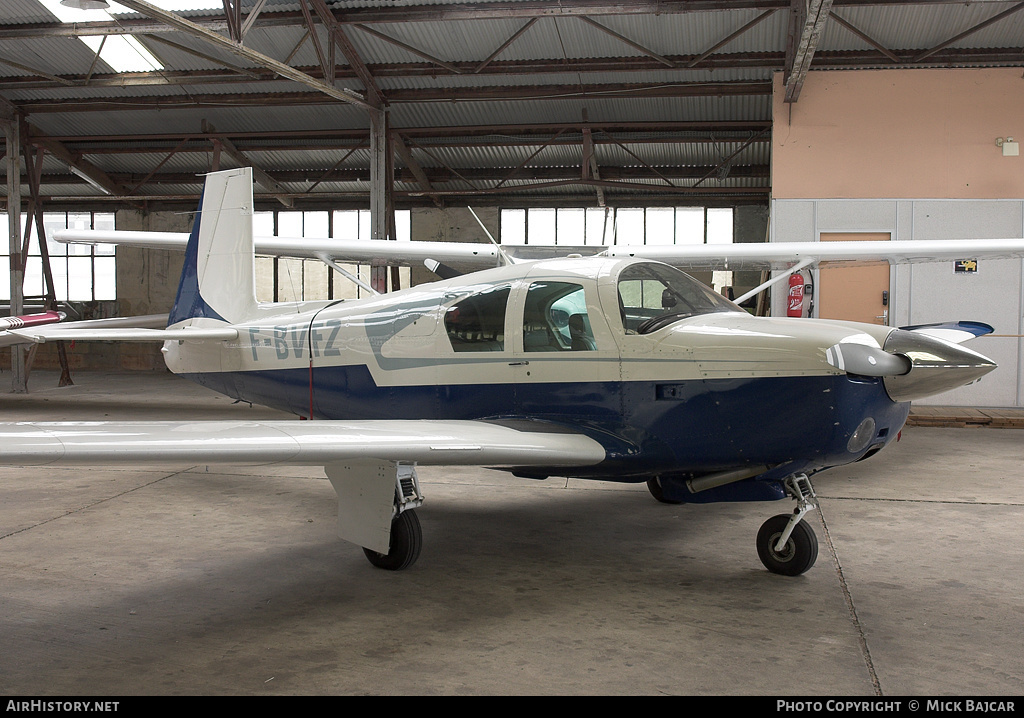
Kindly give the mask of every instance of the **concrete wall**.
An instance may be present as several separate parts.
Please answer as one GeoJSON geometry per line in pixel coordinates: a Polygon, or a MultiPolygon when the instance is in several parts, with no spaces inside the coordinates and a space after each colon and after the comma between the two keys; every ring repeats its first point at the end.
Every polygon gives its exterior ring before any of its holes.
{"type": "Polygon", "coordinates": [[[779,72],[775,77],[772,169],[773,198],[943,198],[980,199],[1024,197],[1024,157],[1003,157],[995,138],[1011,136],[1024,141],[1024,84],[1020,68],[810,72],[798,102],[786,105],[779,72]]]}
{"type": "MultiPolygon", "coordinates": [[[[780,78],[776,78],[770,241],[817,241],[826,232],[887,232],[896,240],[1024,237],[1024,157],[1004,157],[995,143],[996,137],[1024,138],[1024,83],[1018,69],[1006,70],[927,70],[810,73],[798,104],[785,106],[780,78]]],[[[954,274],[952,261],[892,267],[890,321],[894,326],[952,320],[978,320],[994,325],[994,335],[972,340],[970,346],[996,360],[1000,367],[978,384],[918,402],[924,404],[976,406],[1024,406],[1024,341],[1024,263],[1020,260],[981,261],[977,274],[954,274]]],[[[774,292],[772,306],[774,315],[785,315],[785,292],[774,292]]]]}

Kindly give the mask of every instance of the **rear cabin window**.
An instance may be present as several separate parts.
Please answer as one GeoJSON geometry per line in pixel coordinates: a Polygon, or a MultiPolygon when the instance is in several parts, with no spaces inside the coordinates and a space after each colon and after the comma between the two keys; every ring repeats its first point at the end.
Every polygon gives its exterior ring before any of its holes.
{"type": "Polygon", "coordinates": [[[587,309],[583,287],[579,284],[563,282],[536,282],[529,287],[525,303],[523,329],[525,352],[568,351],[590,351],[596,348],[587,309]]]}
{"type": "Polygon", "coordinates": [[[508,299],[510,294],[510,286],[502,286],[489,289],[462,299],[447,309],[444,320],[447,334],[454,351],[462,352],[504,351],[504,330],[508,299]]]}

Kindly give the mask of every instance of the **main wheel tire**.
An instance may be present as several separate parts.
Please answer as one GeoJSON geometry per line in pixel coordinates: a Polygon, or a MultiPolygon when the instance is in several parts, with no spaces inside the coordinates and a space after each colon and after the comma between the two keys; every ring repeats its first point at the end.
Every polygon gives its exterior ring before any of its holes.
{"type": "Polygon", "coordinates": [[[374,566],[382,569],[396,571],[405,569],[412,565],[418,559],[422,546],[422,532],[420,523],[414,511],[410,509],[401,513],[392,521],[389,552],[385,554],[365,548],[363,550],[367,558],[374,566]]]}
{"type": "Polygon", "coordinates": [[[661,485],[659,477],[654,477],[646,481],[650,493],[658,502],[669,504],[679,504],[684,502],[676,500],[670,500],[665,497],[663,489],[661,485]]]}
{"type": "Polygon", "coordinates": [[[775,546],[791,517],[787,513],[770,518],[761,526],[757,536],[757,549],[760,559],[767,569],[774,573],[790,576],[800,575],[812,567],[816,560],[818,552],[818,542],[814,531],[803,521],[797,523],[790,537],[782,551],[777,551],[775,546]]]}

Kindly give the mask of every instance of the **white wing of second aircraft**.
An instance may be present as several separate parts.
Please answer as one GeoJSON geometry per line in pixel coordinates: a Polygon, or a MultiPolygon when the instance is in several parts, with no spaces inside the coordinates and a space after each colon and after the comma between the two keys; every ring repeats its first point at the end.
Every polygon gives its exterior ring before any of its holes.
{"type": "MultiPolygon", "coordinates": [[[[503,250],[514,259],[532,260],[575,254],[649,258],[682,268],[701,269],[788,269],[797,264],[808,266],[822,262],[852,264],[889,263],[895,264],[972,259],[1002,259],[1024,257],[1024,238],[987,239],[740,243],[704,245],[521,246],[502,246],[503,250]]],[[[467,271],[493,267],[502,263],[501,253],[492,243],[356,240],[317,238],[257,237],[254,241],[256,254],[362,263],[413,266],[431,260],[467,271]]],[[[184,233],[77,230],[63,230],[55,233],[56,240],[64,242],[111,243],[142,248],[184,250],[189,235],[184,233]]]]}

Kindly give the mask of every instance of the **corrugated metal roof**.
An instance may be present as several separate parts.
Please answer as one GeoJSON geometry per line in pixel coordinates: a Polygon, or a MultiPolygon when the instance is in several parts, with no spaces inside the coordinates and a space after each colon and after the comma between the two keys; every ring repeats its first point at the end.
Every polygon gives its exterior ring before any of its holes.
{"type": "MultiPolygon", "coordinates": [[[[410,138],[411,153],[423,168],[444,175],[443,169],[474,170],[476,176],[508,171],[522,163],[542,177],[544,168],[578,168],[582,159],[582,130],[567,130],[559,142],[545,147],[553,133],[542,130],[503,137],[471,131],[460,139],[457,128],[582,123],[585,114],[597,137],[603,123],[648,123],[665,127],[649,132],[615,130],[611,142],[599,135],[594,151],[599,166],[629,169],[637,184],[659,185],[658,178],[643,179],[647,167],[713,168],[735,152],[731,165],[766,167],[771,160],[768,136],[744,148],[752,132],[687,133],[663,128],[685,121],[769,123],[772,98],[761,89],[745,95],[729,95],[729,83],[761,83],[762,89],[783,64],[790,14],[781,8],[726,44],[697,69],[686,69],[684,60],[703,53],[766,11],[755,8],[649,14],[603,14],[594,18],[607,32],[578,16],[542,15],[480,74],[472,71],[528,22],[528,18],[503,16],[501,10],[529,8],[528,0],[474,0],[481,7],[501,2],[485,20],[411,19],[401,8],[450,6],[460,12],[470,6],[460,0],[347,0],[327,3],[339,11],[380,10],[370,28],[391,38],[392,42],[349,23],[343,26],[362,60],[377,74],[376,83],[392,101],[389,114],[392,129],[436,128],[439,136],[410,138]],[[685,83],[714,83],[720,94],[686,96],[685,83]],[[622,87],[669,88],[677,96],[641,96],[622,87]],[[424,54],[467,69],[459,75],[429,61],[424,54]],[[648,53],[682,61],[670,68],[648,53]],[[538,73],[522,69],[528,62],[544,66],[538,73]]],[[[199,133],[204,119],[227,135],[248,135],[242,143],[250,160],[270,173],[296,171],[321,176],[367,136],[320,142],[314,135],[282,143],[280,132],[368,131],[368,114],[358,107],[310,94],[319,104],[309,104],[297,95],[294,106],[258,104],[313,91],[293,81],[235,80],[225,66],[256,68],[256,63],[179,31],[165,31],[158,39],[145,42],[166,65],[165,74],[194,73],[195,82],[142,83],[144,76],[115,75],[101,60],[92,72],[124,82],[125,86],[68,86],[45,76],[82,77],[90,71],[95,53],[75,37],[2,37],[0,57],[23,67],[0,64],[0,96],[31,111],[33,133],[63,137],[74,149],[76,136],[167,136],[157,141],[126,142],[81,143],[87,159],[110,173],[142,178],[158,165],[169,181],[147,184],[145,193],[171,196],[195,194],[196,185],[177,183],[182,174],[205,171],[212,160],[209,137],[167,160],[183,135],[199,133]]],[[[890,50],[906,52],[931,48],[1019,4],[1001,0],[996,2],[865,4],[836,7],[835,12],[890,50]]],[[[299,67],[319,68],[319,59],[302,23],[253,27],[244,46],[299,67]]],[[[950,44],[950,49],[1007,48],[1024,66],[1024,9],[950,44]]],[[[891,66],[881,53],[837,22],[828,22],[820,40],[819,57],[843,52],[842,66],[891,66]]],[[[4,0],[0,5],[0,31],[56,20],[37,0],[4,0]]],[[[594,196],[595,188],[574,181],[547,183],[528,191],[526,180],[510,180],[517,197],[594,196]]],[[[70,183],[66,164],[47,155],[43,172],[54,176],[50,194],[96,194],[88,185],[70,183]]],[[[712,176],[701,187],[768,187],[768,177],[712,176]]],[[[368,193],[367,183],[334,180],[318,185],[317,193],[368,193]]],[[[495,184],[455,178],[440,182],[445,191],[470,191],[495,184]]],[[[297,1],[267,0],[263,13],[287,12],[301,18],[297,1]]],[[[359,148],[343,162],[346,168],[368,168],[371,153],[359,148]]],[[[181,13],[195,19],[219,18],[224,12],[219,0],[209,8],[181,13]]],[[[336,86],[363,91],[362,82],[346,76],[336,86]]],[[[342,74],[352,75],[340,51],[335,57],[342,74]]],[[[288,190],[303,192],[312,182],[289,182],[288,190]]],[[[420,192],[418,183],[402,183],[398,191],[420,192]]],[[[618,196],[629,190],[612,187],[605,192],[618,196]]],[[[326,30],[318,25],[318,35],[326,46],[326,30]]],[[[246,12],[256,0],[244,0],[246,12]]]]}
{"type": "MultiPolygon", "coordinates": [[[[839,8],[835,11],[844,19],[890,50],[911,49],[929,49],[1017,5],[1015,2],[974,2],[976,3],[864,7],[839,8]]],[[[953,47],[1020,47],[1024,41],[1024,14],[1016,13],[955,43],[953,47]]],[[[821,37],[820,49],[825,50],[870,47],[848,30],[835,23],[830,23],[821,37]]]]}

